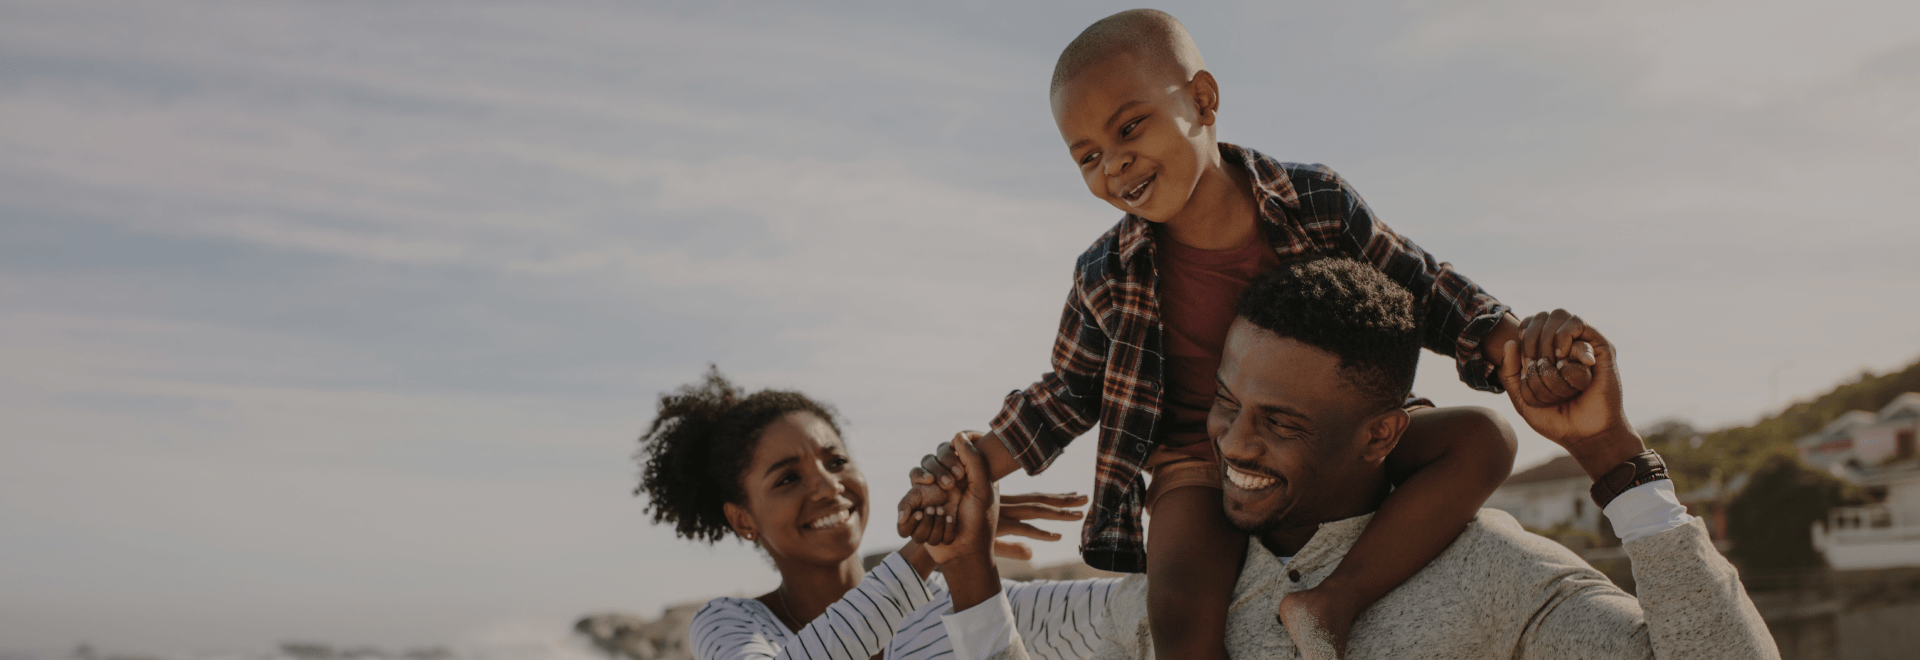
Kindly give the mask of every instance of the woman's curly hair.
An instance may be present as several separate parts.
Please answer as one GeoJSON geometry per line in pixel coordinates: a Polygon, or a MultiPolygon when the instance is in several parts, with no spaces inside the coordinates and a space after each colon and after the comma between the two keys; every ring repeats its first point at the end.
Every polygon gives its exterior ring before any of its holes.
{"type": "Polygon", "coordinates": [[[776,419],[793,412],[810,412],[823,420],[839,435],[840,427],[835,409],[794,391],[764,390],[747,395],[712,366],[701,379],[660,397],[657,416],[640,439],[641,446],[635,457],[642,465],[642,479],[634,494],[645,494],[654,523],[672,522],[678,535],[696,541],[717,542],[733,531],[724,514],[723,503],[745,501],[740,478],[750,463],[762,431],[776,419]]]}

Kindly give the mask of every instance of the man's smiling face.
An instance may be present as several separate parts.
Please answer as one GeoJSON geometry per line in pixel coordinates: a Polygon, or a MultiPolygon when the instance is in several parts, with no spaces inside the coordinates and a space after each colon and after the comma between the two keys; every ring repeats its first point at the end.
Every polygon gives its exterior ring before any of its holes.
{"type": "Polygon", "coordinates": [[[1166,222],[1185,208],[1200,179],[1204,162],[1217,150],[1211,131],[1217,98],[1210,75],[1203,72],[1193,81],[1186,80],[1177,64],[1145,61],[1141,56],[1124,51],[1113,54],[1077,74],[1052,95],[1053,111],[1059,130],[1091,194],[1119,209],[1157,222],[1166,222]]]}
{"type": "Polygon", "coordinates": [[[1223,462],[1224,511],[1235,528],[1261,537],[1271,546],[1298,546],[1274,536],[1307,538],[1319,524],[1366,513],[1377,501],[1384,483],[1383,460],[1398,439],[1397,428],[1382,436],[1381,417],[1401,412],[1376,410],[1341,371],[1339,358],[1324,350],[1261,329],[1238,317],[1229,330],[1218,375],[1219,387],[1208,421],[1208,431],[1223,462]]]}

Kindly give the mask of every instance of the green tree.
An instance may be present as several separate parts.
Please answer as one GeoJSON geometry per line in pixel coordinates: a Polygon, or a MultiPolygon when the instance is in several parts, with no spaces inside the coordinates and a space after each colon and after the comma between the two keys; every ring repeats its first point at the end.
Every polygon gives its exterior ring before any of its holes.
{"type": "Polygon", "coordinates": [[[1825,565],[1825,560],[1812,545],[1811,524],[1824,518],[1837,506],[1862,503],[1863,499],[1856,488],[1824,472],[1810,469],[1788,456],[1776,454],[1766,459],[1754,472],[1750,482],[1728,505],[1728,535],[1733,545],[1727,554],[1746,570],[1770,571],[1817,568],[1825,565]]]}

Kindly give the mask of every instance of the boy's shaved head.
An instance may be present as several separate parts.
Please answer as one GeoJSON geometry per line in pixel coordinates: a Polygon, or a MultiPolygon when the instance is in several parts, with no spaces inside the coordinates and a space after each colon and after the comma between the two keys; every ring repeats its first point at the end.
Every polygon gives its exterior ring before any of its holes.
{"type": "Polygon", "coordinates": [[[1166,67],[1171,72],[1179,72],[1183,83],[1205,67],[1199,50],[1182,24],[1169,14],[1154,9],[1133,9],[1114,14],[1095,22],[1076,37],[1062,52],[1052,76],[1050,95],[1056,93],[1082,70],[1117,53],[1129,53],[1148,63],[1166,67]]]}

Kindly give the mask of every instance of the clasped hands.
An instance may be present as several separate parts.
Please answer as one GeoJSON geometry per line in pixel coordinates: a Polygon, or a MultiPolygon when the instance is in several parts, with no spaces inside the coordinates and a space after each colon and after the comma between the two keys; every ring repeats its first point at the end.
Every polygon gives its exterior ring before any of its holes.
{"type": "Polygon", "coordinates": [[[989,475],[985,460],[972,444],[981,434],[962,431],[922,462],[941,466],[938,479],[920,466],[913,469],[910,489],[899,505],[897,531],[903,537],[924,545],[940,565],[962,555],[979,554],[1025,560],[1032,558],[1032,548],[1024,543],[999,539],[1003,536],[1017,536],[1046,541],[1060,540],[1061,535],[1038,528],[1027,521],[1042,520],[1079,521],[1085,512],[1074,509],[1089,502],[1085,495],[1034,493],[1001,496],[989,475]]]}

